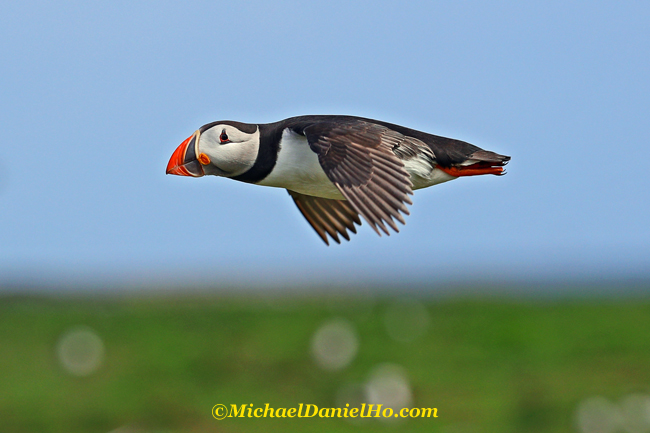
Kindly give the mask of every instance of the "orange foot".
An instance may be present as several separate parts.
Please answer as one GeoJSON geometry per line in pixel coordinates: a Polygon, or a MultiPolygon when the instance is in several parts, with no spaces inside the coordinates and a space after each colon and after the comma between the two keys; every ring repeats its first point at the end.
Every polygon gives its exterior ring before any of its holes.
{"type": "Polygon", "coordinates": [[[467,166],[443,167],[439,165],[435,167],[450,175],[455,177],[468,176],[483,175],[488,174],[499,175],[504,175],[505,171],[503,167],[495,167],[483,162],[467,166]]]}

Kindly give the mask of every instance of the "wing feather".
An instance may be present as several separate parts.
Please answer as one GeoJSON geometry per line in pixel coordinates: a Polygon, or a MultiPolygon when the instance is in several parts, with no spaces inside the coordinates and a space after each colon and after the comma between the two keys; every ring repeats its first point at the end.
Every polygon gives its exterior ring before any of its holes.
{"type": "MultiPolygon", "coordinates": [[[[337,187],[349,203],[355,214],[360,214],[379,235],[381,231],[389,235],[387,225],[395,231],[399,231],[395,221],[405,224],[402,214],[409,215],[406,205],[413,204],[408,196],[412,194],[412,184],[401,160],[393,151],[406,141],[405,136],[384,126],[357,119],[342,122],[317,122],[304,126],[296,131],[306,136],[311,148],[318,156],[321,166],[328,177],[337,187]]],[[[322,231],[329,233],[324,224],[320,223],[318,233],[323,238],[322,231]]],[[[328,215],[332,214],[330,205],[328,215]]]]}
{"type": "Polygon", "coordinates": [[[326,244],[329,245],[328,234],[335,242],[340,244],[339,234],[349,242],[350,238],[347,229],[356,234],[356,229],[355,224],[360,225],[361,221],[358,214],[350,204],[344,200],[329,199],[301,194],[291,190],[287,190],[293,199],[298,208],[308,222],[326,244]]]}

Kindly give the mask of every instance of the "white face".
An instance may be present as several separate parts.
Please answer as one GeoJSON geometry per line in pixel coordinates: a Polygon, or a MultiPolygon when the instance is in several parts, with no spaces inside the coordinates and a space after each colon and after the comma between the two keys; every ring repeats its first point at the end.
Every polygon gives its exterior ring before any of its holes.
{"type": "Polygon", "coordinates": [[[228,177],[233,177],[242,174],[250,169],[254,164],[259,151],[259,128],[252,134],[246,133],[231,125],[225,124],[218,124],[201,133],[197,147],[197,156],[203,167],[205,174],[228,177]],[[209,163],[205,156],[205,154],[209,159],[209,163]]]}

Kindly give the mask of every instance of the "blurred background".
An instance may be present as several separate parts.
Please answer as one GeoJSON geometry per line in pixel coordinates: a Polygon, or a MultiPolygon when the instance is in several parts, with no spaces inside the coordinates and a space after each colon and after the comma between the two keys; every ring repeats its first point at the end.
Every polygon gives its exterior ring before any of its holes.
{"type": "Polygon", "coordinates": [[[650,432],[650,245],[648,184],[650,80],[650,6],[642,2],[331,2],[251,1],[233,2],[13,2],[0,6],[2,78],[0,107],[0,418],[4,431],[15,432],[358,431],[522,432],[650,432]],[[326,247],[304,220],[284,190],[259,187],[216,178],[191,179],[163,175],[172,151],[202,124],[222,119],[263,124],[302,114],[347,114],[373,118],[465,141],[513,157],[506,177],[465,178],[416,192],[407,223],[397,235],[379,237],[364,224],[350,243],[326,247]],[[392,407],[438,407],[437,419],[231,419],[216,421],[209,411],[216,403],[295,408],[300,402],[331,408],[372,403],[392,407]]]}

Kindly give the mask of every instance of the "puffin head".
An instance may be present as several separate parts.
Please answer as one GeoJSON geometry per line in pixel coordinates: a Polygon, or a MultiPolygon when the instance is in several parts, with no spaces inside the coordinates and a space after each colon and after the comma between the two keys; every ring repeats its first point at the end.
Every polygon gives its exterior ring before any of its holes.
{"type": "Polygon", "coordinates": [[[252,168],[259,152],[260,136],[258,125],[249,124],[231,121],[218,121],[203,126],[179,145],[168,162],[166,173],[177,175],[199,177],[206,175],[213,175],[227,177],[232,177],[240,175],[252,168]]]}

